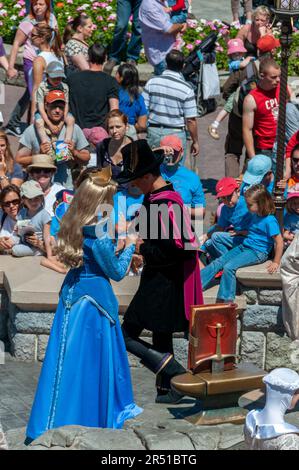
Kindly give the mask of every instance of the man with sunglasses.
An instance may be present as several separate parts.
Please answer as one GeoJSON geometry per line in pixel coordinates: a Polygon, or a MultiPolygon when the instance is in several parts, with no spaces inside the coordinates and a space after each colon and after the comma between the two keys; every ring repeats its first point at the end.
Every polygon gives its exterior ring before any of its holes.
{"type": "MultiPolygon", "coordinates": [[[[32,163],[32,155],[43,154],[52,154],[56,146],[59,142],[64,142],[66,127],[64,123],[64,112],[66,101],[64,93],[59,90],[52,90],[45,96],[45,110],[49,120],[57,129],[56,135],[49,129],[45,122],[45,129],[51,140],[51,141],[41,144],[36,128],[33,124],[28,127],[21,137],[19,149],[16,156],[16,161],[25,168],[32,163]]],[[[82,166],[88,162],[90,158],[90,154],[88,148],[89,144],[79,126],[75,125],[72,140],[68,145],[68,157],[63,159],[58,158],[58,153],[56,159],[57,171],[54,177],[54,181],[60,183],[68,189],[72,189],[73,185],[71,169],[75,166],[82,166]]]]}

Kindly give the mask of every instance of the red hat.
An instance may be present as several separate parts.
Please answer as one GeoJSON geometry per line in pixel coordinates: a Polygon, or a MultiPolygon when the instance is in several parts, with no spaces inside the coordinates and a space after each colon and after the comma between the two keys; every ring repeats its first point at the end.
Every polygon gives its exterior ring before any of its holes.
{"type": "Polygon", "coordinates": [[[298,183],[293,186],[292,186],[288,189],[287,200],[291,199],[292,198],[299,197],[299,183],[298,183]]]}
{"type": "Polygon", "coordinates": [[[239,189],[239,185],[235,179],[231,177],[225,177],[218,181],[218,182],[216,186],[216,198],[219,198],[231,195],[238,187],[239,189]]]}
{"type": "Polygon", "coordinates": [[[161,139],[160,144],[162,146],[168,146],[172,148],[174,150],[180,151],[183,150],[183,146],[182,141],[180,138],[175,135],[167,135],[161,139]]]}
{"type": "Polygon", "coordinates": [[[52,90],[46,95],[45,99],[46,103],[50,104],[56,101],[61,101],[66,102],[65,93],[59,90],[52,90]]]}
{"type": "Polygon", "coordinates": [[[274,49],[280,47],[280,43],[279,39],[277,39],[272,35],[268,34],[266,35],[261,37],[257,42],[257,47],[259,51],[263,53],[270,52],[274,49]]]}

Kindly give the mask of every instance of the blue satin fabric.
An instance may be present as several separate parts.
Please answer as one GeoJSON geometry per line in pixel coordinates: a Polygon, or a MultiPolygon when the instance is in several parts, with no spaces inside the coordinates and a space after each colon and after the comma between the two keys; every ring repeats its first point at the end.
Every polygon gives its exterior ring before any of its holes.
{"type": "Polygon", "coordinates": [[[62,287],[60,299],[53,323],[49,341],[27,429],[27,436],[33,439],[50,429],[66,425],[79,425],[93,427],[122,428],[124,421],[138,415],[143,410],[134,404],[130,373],[126,350],[117,314],[118,304],[109,281],[109,277],[114,279],[126,274],[134,247],[127,248],[118,258],[114,254],[114,244],[107,238],[99,241],[95,237],[94,228],[88,227],[84,229],[84,264],[82,268],[71,270],[67,276],[62,287]]]}

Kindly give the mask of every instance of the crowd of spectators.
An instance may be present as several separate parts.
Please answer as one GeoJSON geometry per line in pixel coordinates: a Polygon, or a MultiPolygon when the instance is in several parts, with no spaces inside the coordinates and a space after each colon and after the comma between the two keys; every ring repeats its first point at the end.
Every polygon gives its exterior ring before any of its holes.
{"type": "MultiPolygon", "coordinates": [[[[15,62],[19,48],[24,45],[24,70],[27,88],[8,121],[5,130],[0,130],[0,186],[1,220],[0,245],[2,252],[18,256],[44,255],[53,269],[61,270],[61,264],[55,264],[55,240],[61,215],[66,211],[80,173],[87,167],[93,166],[99,169],[109,166],[115,179],[123,168],[122,148],[131,142],[145,136],[152,150],[163,146],[165,160],[160,169],[162,177],[171,183],[189,208],[192,219],[205,217],[205,197],[199,176],[185,167],[189,136],[191,159],[200,154],[197,126],[197,106],[194,88],[183,76],[184,56],[175,46],[179,38],[177,34],[186,28],[187,11],[185,1],[180,10],[176,2],[165,2],[161,0],[118,1],[118,17],[112,46],[109,56],[102,44],[89,42],[94,26],[88,16],[81,14],[68,25],[61,40],[51,0],[31,0],[28,15],[19,25],[10,57],[6,58],[3,43],[0,38],[0,64],[6,71],[9,78],[16,76],[15,62]],[[149,79],[142,90],[140,86],[137,66],[142,40],[148,60],[154,67],[155,76],[149,79]],[[121,63],[125,45],[126,18],[133,13],[133,31],[126,53],[126,62],[121,63]],[[16,155],[12,155],[8,134],[19,136],[19,146],[16,155]],[[29,125],[23,133],[21,127],[21,118],[29,106],[29,125]],[[117,64],[115,76],[110,75],[117,64]]],[[[216,189],[219,202],[215,223],[201,239],[201,262],[205,287],[218,272],[224,270],[221,300],[233,297],[231,277],[239,265],[258,263],[268,259],[275,244],[275,256],[268,269],[272,273],[278,269],[283,243],[273,212],[271,195],[275,181],[277,128],[280,82],[280,68],[273,58],[273,53],[280,43],[272,35],[270,12],[266,6],[260,6],[251,14],[250,2],[245,2],[247,20],[236,38],[228,42],[230,76],[224,86],[225,107],[209,127],[210,137],[218,139],[218,125],[228,115],[228,133],[225,146],[225,178],[219,181],[216,189]],[[250,92],[243,86],[247,79],[256,85],[250,92]],[[240,170],[240,159],[245,147],[245,167],[240,170]],[[237,248],[238,262],[231,263],[232,255],[237,248]],[[251,238],[256,242],[249,246],[251,238]],[[240,106],[241,92],[244,97],[240,106]]],[[[286,177],[279,183],[287,198],[286,225],[283,235],[285,247],[289,245],[299,227],[299,169],[299,133],[297,101],[294,91],[290,89],[287,109],[286,177]]],[[[143,199],[142,194],[128,184],[121,184],[113,202],[121,206],[119,195],[126,198],[124,213],[126,221],[132,220],[143,199]]]]}

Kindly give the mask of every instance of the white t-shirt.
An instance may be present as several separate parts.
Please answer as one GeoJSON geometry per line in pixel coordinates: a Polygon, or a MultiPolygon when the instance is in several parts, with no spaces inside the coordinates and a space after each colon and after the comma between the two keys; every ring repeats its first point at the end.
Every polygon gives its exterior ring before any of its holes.
{"type": "Polygon", "coordinates": [[[45,209],[50,215],[52,217],[54,216],[53,205],[56,199],[56,194],[60,191],[66,188],[59,183],[53,183],[49,192],[45,197],[45,209]]]}
{"type": "MultiPolygon", "coordinates": [[[[16,225],[16,221],[9,216],[7,215],[4,220],[3,226],[2,227],[0,231],[0,237],[11,237],[15,226],[16,225]]],[[[2,212],[0,215],[1,215],[2,218],[2,212]]]]}

